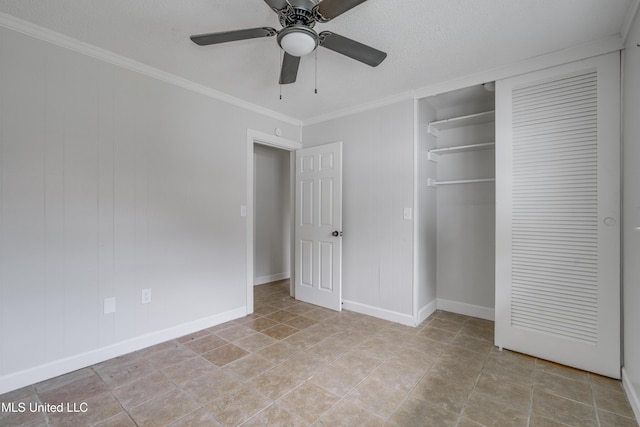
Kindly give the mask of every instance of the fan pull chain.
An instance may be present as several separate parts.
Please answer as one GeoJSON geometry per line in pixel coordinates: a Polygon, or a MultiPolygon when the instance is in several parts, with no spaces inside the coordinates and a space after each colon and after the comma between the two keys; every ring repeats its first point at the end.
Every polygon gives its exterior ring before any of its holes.
{"type": "Polygon", "coordinates": [[[315,53],[315,84],[314,93],[317,94],[318,92],[317,86],[318,78],[318,51],[316,48],[315,53]]]}
{"type": "MultiPolygon", "coordinates": [[[[278,49],[279,55],[279,68],[280,70],[282,66],[283,58],[282,49],[278,49]]],[[[279,99],[282,100],[282,85],[279,81],[279,99]]]]}

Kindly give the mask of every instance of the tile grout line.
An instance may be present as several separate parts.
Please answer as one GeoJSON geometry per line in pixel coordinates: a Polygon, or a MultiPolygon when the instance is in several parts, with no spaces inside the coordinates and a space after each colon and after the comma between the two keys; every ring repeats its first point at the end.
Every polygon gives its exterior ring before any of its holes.
{"type": "Polygon", "coordinates": [[[596,397],[594,386],[596,385],[592,382],[591,378],[591,374],[587,372],[587,376],[592,397],[593,404],[597,425],[599,427],[601,427],[601,424],[599,414],[596,397]]]}
{"type": "Polygon", "coordinates": [[[531,382],[530,393],[530,398],[528,415],[527,420],[527,426],[531,426],[531,420],[533,409],[534,398],[535,386],[537,378],[537,367],[538,359],[536,358],[535,357],[534,362],[533,378],[531,382]]]}
{"type": "MultiPolygon", "coordinates": [[[[203,409],[217,421],[224,425],[216,416],[205,409],[203,404],[202,404],[196,399],[187,392],[185,391],[183,387],[178,384],[172,379],[167,376],[160,368],[155,369],[166,379],[172,384],[173,384],[180,393],[185,395],[189,397],[189,399],[198,405],[198,408],[182,416],[177,419],[172,421],[168,426],[175,423],[193,413],[201,409],[203,409]]],[[[181,343],[176,340],[180,345],[187,349],[191,351],[196,355],[194,358],[200,358],[206,360],[210,363],[215,366],[215,365],[203,357],[202,358],[202,354],[199,354],[185,346],[181,343]]],[[[137,425],[139,425],[133,416],[126,411],[132,421],[137,425]]],[[[183,362],[178,362],[173,364],[166,367],[167,368],[183,362]]],[[[146,401],[145,403],[151,401],[153,398],[146,401]]],[[[216,366],[216,370],[219,370],[220,368],[216,366]]],[[[211,333],[212,336],[216,334],[211,333]]],[[[168,394],[168,392],[164,394],[168,394]]]]}
{"type": "MultiPolygon", "coordinates": [[[[112,389],[112,388],[108,386],[100,374],[96,371],[95,366],[97,365],[92,365],[91,368],[92,372],[100,379],[107,389],[109,393],[109,394],[118,404],[122,410],[123,414],[124,413],[135,423],[134,419],[133,418],[122,404],[118,398],[113,394],[112,389]]],[[[112,418],[118,415],[119,414],[117,414],[109,418],[112,418]]],[[[133,380],[126,383],[132,382],[135,380],[133,380]]],[[[108,359],[111,360],[113,359],[108,359]]]]}
{"type": "MultiPolygon", "coordinates": [[[[235,390],[246,386],[248,381],[244,381],[232,373],[229,373],[223,370],[224,366],[226,366],[233,362],[247,358],[252,355],[257,353],[253,351],[244,350],[249,352],[248,354],[222,366],[217,366],[212,362],[201,356],[205,353],[200,354],[196,353],[197,357],[205,360],[215,366],[216,370],[219,370],[234,379],[238,381],[240,385],[229,392],[235,391],[235,390]]],[[[214,414],[205,408],[198,400],[194,402],[199,405],[199,408],[189,413],[184,415],[178,419],[173,421],[172,424],[186,417],[196,411],[202,409],[204,410],[219,423],[223,426],[227,425],[214,414]]],[[[256,389],[255,392],[268,399],[271,403],[250,417],[243,421],[240,425],[244,424],[258,415],[273,405],[277,401],[274,401],[256,389]]],[[[235,326],[245,326],[244,323],[237,322],[238,318],[231,321],[229,326],[221,329],[216,332],[221,332],[229,329],[235,326]]],[[[233,341],[230,341],[220,336],[215,332],[210,331],[206,330],[209,334],[219,338],[227,342],[227,344],[233,344],[233,341]]],[[[274,369],[281,364],[276,364],[262,373],[256,376],[256,377],[261,375],[274,369]]],[[[181,392],[184,392],[183,387],[178,385],[173,381],[168,378],[181,392]]],[[[282,309],[278,309],[268,314],[271,314],[281,310],[282,309]]],[[[206,337],[200,337],[192,341],[196,341],[206,337]]],[[[273,321],[280,325],[282,323],[278,321],[273,321]]],[[[261,333],[263,332],[253,329],[257,333],[261,333]]],[[[264,316],[260,316],[257,318],[267,318],[264,316]]],[[[210,403],[218,399],[213,399],[210,403]]],[[[286,360],[281,363],[282,364],[286,362],[286,360]]],[[[162,371],[162,374],[166,376],[162,371]]],[[[281,340],[278,340],[279,343],[281,340]]],[[[212,351],[216,349],[212,349],[212,351]]]]}
{"type": "MultiPolygon", "coordinates": [[[[34,384],[33,386],[34,391],[36,394],[36,396],[39,403],[42,404],[44,403],[40,395],[40,392],[38,392],[37,388],[34,384]]],[[[49,419],[49,415],[46,410],[44,413],[45,423],[46,421],[46,426],[49,427],[51,426],[51,420],[49,419]]]]}
{"type": "MultiPolygon", "coordinates": [[[[329,412],[341,402],[344,401],[359,407],[368,413],[377,417],[383,418],[373,413],[369,410],[354,402],[349,401],[346,397],[350,394],[383,364],[388,360],[384,359],[377,364],[363,379],[358,382],[347,391],[343,396],[339,397],[338,401],[333,404],[330,408],[321,415],[318,419],[329,412]]],[[[360,343],[351,349],[345,352],[345,354],[360,347],[364,343],[360,343]]],[[[321,385],[317,386],[332,394],[334,394],[321,385]]],[[[343,355],[337,359],[332,363],[344,357],[344,353],[343,355]]],[[[309,380],[314,377],[312,376],[309,380]]]]}
{"type": "MultiPolygon", "coordinates": [[[[268,399],[271,403],[241,423],[240,426],[245,424],[259,415],[275,404],[276,405],[295,418],[300,418],[300,417],[292,413],[286,408],[279,403],[284,397],[290,394],[304,385],[311,382],[309,381],[320,372],[316,372],[312,376],[305,379],[302,383],[278,397],[277,399],[273,400],[258,390],[256,392],[268,399]]],[[[320,344],[336,334],[337,333],[332,333],[332,334],[322,339],[318,342],[305,348],[300,350],[301,353],[304,352],[313,347],[320,344]]],[[[275,370],[276,368],[284,365],[294,357],[292,356],[259,375],[275,370]]],[[[335,407],[339,403],[343,400],[346,395],[340,398],[330,407],[319,416],[318,419],[335,407]]],[[[278,342],[282,342],[283,340],[304,330],[304,328],[285,338],[278,340],[278,342]]],[[[317,386],[331,394],[334,394],[320,385],[317,386]]],[[[271,320],[279,324],[284,324],[283,322],[274,319],[270,319],[271,320]]],[[[282,311],[286,311],[286,308],[282,308],[273,312],[282,311]]],[[[267,317],[270,313],[262,317],[269,319],[268,317],[267,317]]],[[[328,365],[335,362],[335,360],[326,364],[328,365]]],[[[317,321],[315,323],[320,323],[325,320],[317,321]]],[[[326,370],[326,365],[322,371],[326,370]]],[[[352,388],[347,394],[353,390],[352,388]]],[[[302,316],[301,314],[296,316],[302,316]]],[[[336,359],[337,361],[340,357],[336,359]]]]}
{"type": "MultiPolygon", "coordinates": [[[[143,356],[139,359],[146,361],[155,370],[152,372],[139,378],[128,381],[113,389],[105,384],[110,394],[113,398],[120,406],[125,414],[138,426],[138,423],[128,409],[124,407],[123,403],[113,394],[113,390],[123,386],[129,385],[139,380],[145,379],[155,374],[159,374],[175,387],[180,393],[185,395],[200,407],[182,416],[172,422],[175,422],[200,409],[204,409],[204,407],[188,393],[178,384],[172,379],[167,376],[163,371],[148,360],[148,357],[143,356]]],[[[170,393],[171,390],[151,397],[131,407],[133,409],[147,403],[160,396],[170,393]]],[[[205,360],[202,355],[195,352],[176,340],[170,340],[194,353],[194,358],[200,358],[205,360]]],[[[97,376],[104,382],[102,378],[95,370],[92,365],[92,369],[97,376]]],[[[177,362],[166,367],[167,368],[182,362],[177,362]]],[[[106,420],[113,418],[120,414],[116,414],[106,420]]],[[[107,421],[103,420],[97,423],[107,421]]],[[[157,351],[161,352],[164,350],[159,350],[157,351]]],[[[216,365],[216,369],[219,369],[216,365]]]]}
{"type": "MultiPolygon", "coordinates": [[[[418,385],[424,378],[428,376],[429,373],[433,367],[434,363],[427,370],[414,385],[413,385],[404,398],[399,404],[395,411],[387,417],[386,421],[387,423],[392,422],[391,419],[398,411],[402,406],[409,398],[418,385]]],[[[439,355],[438,360],[440,357],[439,355]]]]}
{"type": "MultiPolygon", "coordinates": [[[[259,390],[253,390],[257,393],[267,399],[270,403],[266,406],[242,422],[239,426],[245,425],[246,423],[255,418],[272,406],[276,405],[294,418],[301,418],[296,414],[292,413],[286,408],[279,403],[283,398],[310,381],[313,375],[306,379],[300,384],[292,389],[287,391],[276,399],[272,399],[259,390]]],[[[240,381],[244,387],[251,380],[274,370],[284,365],[295,356],[290,357],[281,361],[255,377],[246,382],[240,381]]],[[[278,320],[267,317],[268,316],[279,311],[286,311],[287,307],[278,308],[267,304],[266,305],[275,309],[274,311],[264,315],[259,316],[258,318],[264,318],[272,321],[276,323],[273,327],[286,324],[278,320]]],[[[271,345],[283,342],[284,340],[305,330],[307,328],[304,328],[286,337],[279,339],[271,345]]],[[[336,333],[333,333],[318,342],[299,351],[304,352],[310,348],[323,342],[336,333]]],[[[220,420],[219,420],[214,416],[221,424],[226,425],[220,420]]],[[[250,354],[257,354],[257,352],[251,351],[250,354]]],[[[331,409],[330,408],[321,415],[323,415],[331,409]]],[[[323,321],[314,321],[317,323],[321,323],[323,321]]],[[[301,316],[303,315],[297,314],[295,316],[301,316]]],[[[255,332],[262,333],[261,331],[257,331],[255,332]]],[[[246,356],[240,359],[242,359],[249,356],[246,356]]],[[[295,314],[295,313],[288,312],[288,313],[295,314]]]]}
{"type": "MultiPolygon", "coordinates": [[[[352,387],[318,418],[319,419],[325,414],[329,412],[341,402],[345,401],[358,407],[375,417],[385,420],[386,423],[390,422],[391,417],[397,412],[397,409],[392,413],[388,417],[384,418],[372,412],[368,409],[363,407],[357,403],[349,401],[346,397],[350,394],[359,386],[378,370],[381,366],[392,358],[392,355],[380,361],[362,380],[361,380],[352,387]]],[[[426,372],[415,385],[411,389],[407,394],[398,407],[399,408],[409,396],[410,392],[416,387],[418,383],[426,374],[426,372]]],[[[361,343],[345,353],[346,354],[355,349],[359,348],[364,343],[361,343]]],[[[378,333],[390,327],[388,325],[376,332],[378,333]]],[[[321,385],[317,385],[322,389],[332,394],[332,393],[321,385]]],[[[344,357],[344,353],[341,357],[337,358],[334,362],[344,357]]]]}
{"type": "MultiPolygon", "coordinates": [[[[490,351],[486,355],[479,373],[478,374],[475,379],[474,384],[470,391],[469,391],[465,400],[461,408],[455,425],[458,426],[462,420],[464,416],[463,415],[474,391],[484,370],[490,351]]],[[[463,326],[459,330],[454,338],[454,342],[459,334],[460,335],[465,324],[470,320],[468,319],[463,322],[463,326]]]]}
{"type": "MultiPolygon", "coordinates": [[[[153,400],[161,396],[169,394],[172,391],[170,390],[152,397],[130,408],[133,409],[132,410],[152,401],[153,400]]],[[[114,398],[122,408],[123,410],[136,425],[139,425],[137,420],[135,418],[129,411],[129,410],[125,408],[117,397],[113,396],[114,398]]],[[[168,378],[167,379],[171,382],[176,386],[180,393],[185,394],[181,387],[180,387],[168,378]]],[[[193,402],[200,406],[198,409],[201,409],[203,407],[196,401],[193,402]]],[[[166,376],[160,370],[156,370],[161,374],[166,378],[166,376]]],[[[190,395],[187,394],[190,400],[194,401],[193,400],[190,395]]],[[[146,378],[153,374],[150,374],[142,378],[146,378]]],[[[182,418],[189,414],[186,414],[179,418],[182,418]]],[[[174,420],[174,422],[178,420],[174,420]]]]}

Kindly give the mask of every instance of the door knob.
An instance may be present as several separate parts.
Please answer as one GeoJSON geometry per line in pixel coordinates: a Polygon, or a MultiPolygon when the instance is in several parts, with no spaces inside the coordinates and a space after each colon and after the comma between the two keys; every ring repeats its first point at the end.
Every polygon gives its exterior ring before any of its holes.
{"type": "Polygon", "coordinates": [[[341,231],[337,231],[337,230],[332,232],[332,236],[336,237],[340,236],[340,238],[343,234],[343,232],[341,231]]]}

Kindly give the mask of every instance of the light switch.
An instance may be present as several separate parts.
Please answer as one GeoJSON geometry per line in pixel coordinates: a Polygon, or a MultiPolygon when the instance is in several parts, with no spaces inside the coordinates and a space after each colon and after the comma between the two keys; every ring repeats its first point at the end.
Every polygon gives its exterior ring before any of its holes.
{"type": "Polygon", "coordinates": [[[112,298],[105,298],[104,301],[104,314],[108,314],[113,313],[116,311],[116,302],[115,297],[110,297],[112,298]]]}
{"type": "Polygon", "coordinates": [[[146,304],[151,303],[152,299],[151,294],[151,289],[149,288],[145,289],[143,289],[141,295],[141,302],[142,304],[146,304]]]}
{"type": "Polygon", "coordinates": [[[404,208],[403,219],[406,220],[411,220],[412,218],[412,208],[404,208]]]}
{"type": "Polygon", "coordinates": [[[240,209],[240,213],[241,217],[246,217],[247,215],[247,206],[245,205],[241,205],[240,209]]]}

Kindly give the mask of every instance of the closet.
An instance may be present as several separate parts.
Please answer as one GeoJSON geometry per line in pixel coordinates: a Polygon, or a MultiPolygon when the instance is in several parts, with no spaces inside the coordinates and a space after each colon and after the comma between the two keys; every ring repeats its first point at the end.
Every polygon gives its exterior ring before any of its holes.
{"type": "Polygon", "coordinates": [[[420,322],[435,308],[495,321],[495,345],[619,379],[620,373],[620,54],[616,52],[497,81],[493,93],[485,84],[420,99],[417,103],[418,173],[417,311],[420,322]]]}
{"type": "Polygon", "coordinates": [[[420,224],[425,234],[421,238],[422,247],[430,259],[431,269],[435,268],[435,274],[424,271],[423,293],[436,293],[438,309],[468,314],[478,317],[493,320],[495,248],[495,99],[492,85],[471,87],[422,99],[418,104],[420,120],[419,129],[420,155],[419,176],[420,224]]]}

